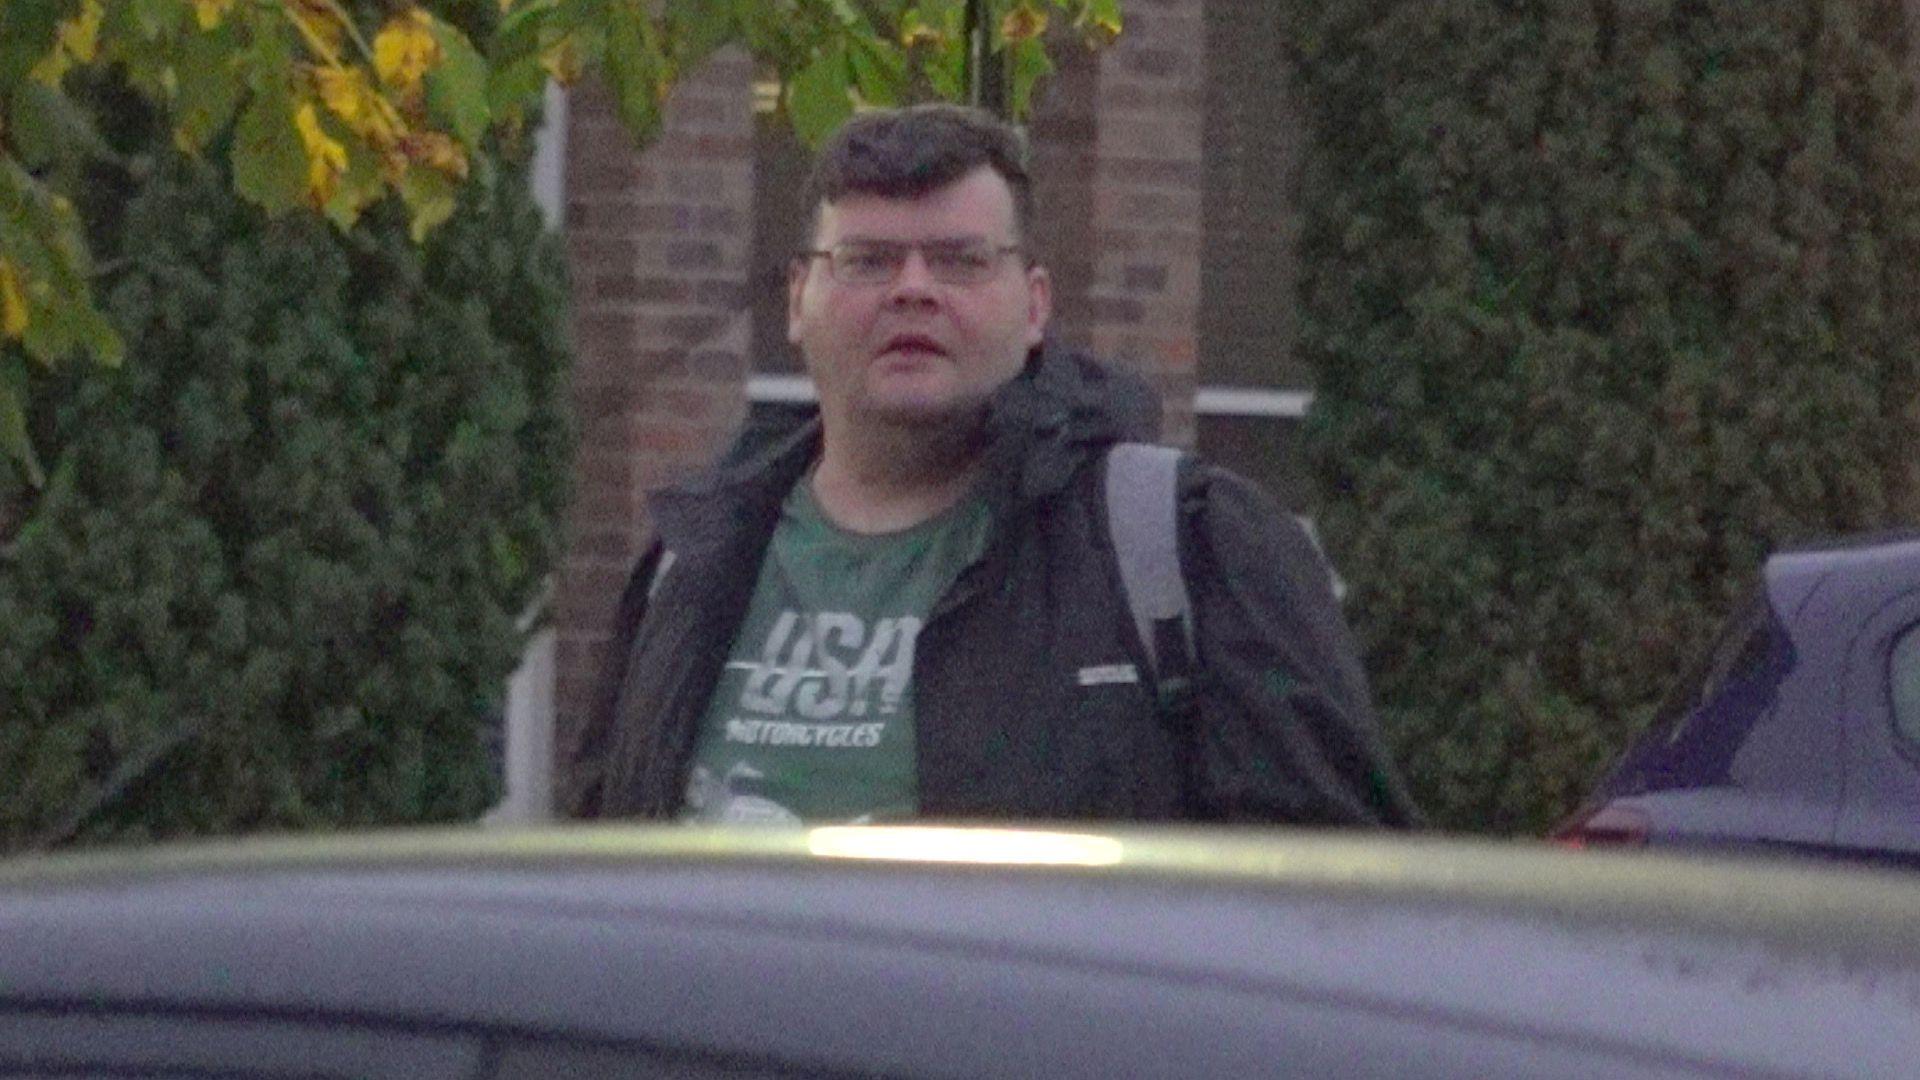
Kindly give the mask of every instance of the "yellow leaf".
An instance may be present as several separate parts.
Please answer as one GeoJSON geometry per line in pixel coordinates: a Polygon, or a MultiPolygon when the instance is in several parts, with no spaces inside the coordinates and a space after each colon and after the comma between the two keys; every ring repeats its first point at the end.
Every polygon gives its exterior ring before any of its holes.
{"type": "Polygon", "coordinates": [[[29,77],[48,86],[58,86],[66,73],[72,66],[70,56],[62,49],[56,47],[30,69],[29,77]]]}
{"type": "Polygon", "coordinates": [[[12,339],[19,339],[24,335],[28,322],[28,309],[20,274],[11,258],[0,257],[0,334],[12,339]]]}
{"type": "Polygon", "coordinates": [[[1113,43],[1121,34],[1123,29],[1116,9],[1109,5],[1103,5],[1104,10],[1088,9],[1075,24],[1081,31],[1084,40],[1092,47],[1104,47],[1113,43]]]}
{"type": "Polygon", "coordinates": [[[59,23],[53,48],[29,72],[29,76],[49,86],[56,86],[76,64],[92,63],[98,56],[99,33],[104,16],[101,0],[85,0],[78,14],[59,23]]]}
{"type": "Polygon", "coordinates": [[[419,92],[425,75],[441,61],[441,49],[432,32],[433,18],[420,8],[412,8],[387,22],[373,41],[374,66],[383,83],[409,97],[419,92]]]}
{"type": "Polygon", "coordinates": [[[581,74],[582,64],[575,38],[569,34],[542,53],[540,60],[542,66],[561,86],[571,85],[581,74]]]}
{"type": "Polygon", "coordinates": [[[344,146],[325,132],[320,123],[317,111],[311,101],[300,104],[295,116],[295,124],[308,158],[308,184],[309,196],[315,206],[323,206],[332,198],[347,167],[347,154],[344,146]]]}
{"type": "Polygon", "coordinates": [[[204,31],[211,31],[217,27],[234,4],[236,0],[191,0],[199,27],[204,31]]]}
{"type": "Polygon", "coordinates": [[[468,159],[462,147],[448,135],[438,132],[427,131],[409,134],[403,138],[402,145],[407,156],[413,162],[427,166],[459,179],[465,179],[468,173],[468,159]]]}
{"type": "Polygon", "coordinates": [[[1048,20],[1046,14],[1029,3],[1023,3],[1006,14],[1000,28],[1002,37],[1008,44],[1016,44],[1038,36],[1046,31],[1048,20]]]}
{"type": "Polygon", "coordinates": [[[945,36],[939,29],[925,21],[916,10],[909,12],[900,30],[900,41],[902,46],[910,49],[924,45],[937,48],[944,43],[945,36]]]}
{"type": "Polygon", "coordinates": [[[346,27],[341,21],[339,11],[327,0],[282,0],[284,11],[306,39],[310,49],[323,60],[331,64],[339,63],[340,51],[346,35],[346,27]]]}
{"type": "Polygon", "coordinates": [[[353,132],[377,148],[390,147],[396,143],[405,126],[397,108],[376,89],[360,67],[323,66],[311,69],[312,82],[321,101],[353,132]]]}
{"type": "Polygon", "coordinates": [[[92,63],[98,55],[99,34],[105,13],[102,0],[85,0],[80,14],[62,23],[59,32],[60,43],[78,63],[92,63]]]}

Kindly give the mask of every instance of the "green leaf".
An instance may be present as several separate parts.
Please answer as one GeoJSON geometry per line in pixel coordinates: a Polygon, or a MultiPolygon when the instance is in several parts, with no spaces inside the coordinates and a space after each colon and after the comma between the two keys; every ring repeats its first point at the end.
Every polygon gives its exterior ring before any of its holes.
{"type": "Polygon", "coordinates": [[[532,42],[514,52],[537,52],[542,29],[560,10],[559,0],[532,0],[517,5],[500,20],[494,35],[494,56],[500,56],[504,47],[519,41],[532,42]]]}
{"type": "Polygon", "coordinates": [[[423,242],[431,231],[451,217],[457,207],[459,182],[432,168],[417,167],[409,169],[398,186],[403,201],[409,211],[409,232],[415,244],[423,242]]]}
{"type": "Polygon", "coordinates": [[[793,79],[789,87],[788,108],[796,133],[808,146],[818,146],[851,117],[854,111],[847,54],[844,44],[836,44],[817,57],[793,79]]]}
{"type": "Polygon", "coordinates": [[[492,116],[488,94],[490,84],[488,64],[462,32],[443,21],[434,20],[431,31],[443,54],[443,62],[426,75],[426,87],[429,105],[433,111],[469,149],[478,150],[492,116]]]}
{"type": "Polygon", "coordinates": [[[937,95],[945,99],[955,101],[964,99],[967,95],[965,51],[962,39],[956,39],[944,46],[926,60],[924,70],[928,84],[937,95]]]}
{"type": "Polygon", "coordinates": [[[3,0],[0,4],[0,96],[4,96],[26,79],[29,71],[52,50],[59,24],[80,9],[80,0],[3,0]]]}
{"type": "Polygon", "coordinates": [[[102,40],[133,40],[143,43],[153,42],[175,30],[188,15],[189,7],[174,0],[123,0],[103,6],[102,40]]]}
{"type": "Polygon", "coordinates": [[[45,484],[45,474],[32,445],[27,426],[25,410],[26,392],[26,369],[16,360],[0,354],[0,451],[12,460],[33,487],[38,488],[45,484]]]}
{"type": "Polygon", "coordinates": [[[95,308],[89,277],[89,261],[80,220],[72,204],[23,169],[18,162],[0,156],[0,248],[19,265],[27,279],[28,322],[22,344],[27,354],[49,367],[82,349],[109,364],[117,362],[122,348],[119,338],[95,308]]]}
{"type": "Polygon", "coordinates": [[[289,75],[294,69],[296,51],[292,31],[279,19],[262,24],[256,23],[251,45],[236,56],[235,61],[241,81],[257,94],[287,92],[289,75]]]}
{"type": "Polygon", "coordinates": [[[307,161],[305,151],[293,122],[293,100],[284,81],[256,93],[241,114],[236,130],[232,156],[235,189],[244,197],[274,215],[292,209],[305,201],[307,161]]]}
{"type": "Polygon", "coordinates": [[[193,33],[181,36],[176,64],[171,65],[176,83],[172,112],[177,141],[185,148],[197,150],[221,132],[232,120],[240,99],[242,88],[231,63],[234,44],[233,23],[229,19],[211,33],[193,33]]]}
{"type": "Polygon", "coordinates": [[[1034,38],[1019,43],[1008,50],[1007,76],[1009,80],[1009,112],[1016,117],[1025,116],[1029,110],[1033,89],[1040,80],[1053,72],[1054,68],[1041,38],[1034,38]]]}
{"type": "Polygon", "coordinates": [[[1119,0],[1086,0],[1086,6],[1076,23],[1088,36],[1104,41],[1122,32],[1123,25],[1119,0]]]}
{"type": "Polygon", "coordinates": [[[111,151],[97,133],[88,115],[62,91],[30,78],[18,87],[13,97],[7,130],[10,144],[22,162],[32,169],[42,169],[57,165],[68,169],[87,159],[112,157],[111,151]]]}
{"type": "Polygon", "coordinates": [[[616,0],[609,10],[606,28],[604,65],[608,81],[615,97],[618,114],[636,141],[645,142],[660,125],[660,100],[664,62],[658,51],[651,26],[634,4],[616,0]]]}
{"type": "Polygon", "coordinates": [[[536,56],[528,56],[504,65],[497,66],[491,71],[486,91],[489,113],[496,117],[505,117],[526,108],[529,103],[538,100],[550,76],[536,56]]]}
{"type": "Polygon", "coordinates": [[[124,341],[104,315],[95,305],[90,291],[74,297],[58,309],[56,315],[73,347],[87,354],[98,363],[109,368],[118,367],[124,360],[124,341]]]}
{"type": "Polygon", "coordinates": [[[863,30],[865,26],[865,21],[862,15],[854,7],[850,0],[829,0],[830,8],[843,27],[857,32],[863,30]]]}
{"type": "Polygon", "coordinates": [[[849,55],[855,87],[861,100],[869,105],[884,106],[898,105],[904,97],[907,87],[903,55],[881,47],[875,39],[865,36],[849,37],[849,55]]]}
{"type": "Polygon", "coordinates": [[[365,208],[384,196],[387,189],[378,167],[378,155],[356,137],[344,131],[330,118],[323,119],[323,125],[332,136],[348,147],[347,167],[332,197],[323,209],[325,216],[337,227],[343,230],[352,228],[365,208]]]}
{"type": "Polygon", "coordinates": [[[734,3],[711,0],[665,0],[665,18],[671,41],[670,53],[679,70],[688,70],[739,34],[742,28],[734,3]]]}

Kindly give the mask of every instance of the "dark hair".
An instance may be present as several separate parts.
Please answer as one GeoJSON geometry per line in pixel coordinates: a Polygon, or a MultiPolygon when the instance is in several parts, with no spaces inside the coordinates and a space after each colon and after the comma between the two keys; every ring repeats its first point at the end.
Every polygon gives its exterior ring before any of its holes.
{"type": "Polygon", "coordinates": [[[821,147],[807,181],[806,204],[814,218],[809,232],[817,231],[819,208],[854,193],[896,199],[918,198],[948,186],[984,166],[990,168],[1004,180],[1012,194],[1016,240],[1028,240],[1033,203],[1026,140],[1016,129],[985,110],[945,102],[858,112],[821,147]]]}

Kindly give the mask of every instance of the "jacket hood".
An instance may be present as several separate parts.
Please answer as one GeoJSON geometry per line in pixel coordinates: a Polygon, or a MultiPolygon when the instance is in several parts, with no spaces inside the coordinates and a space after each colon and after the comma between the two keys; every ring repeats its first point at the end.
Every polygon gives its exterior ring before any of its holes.
{"type": "MultiPolygon", "coordinates": [[[[1162,418],[1158,397],[1140,376],[1048,342],[990,401],[985,422],[985,458],[990,500],[1004,507],[1005,501],[1025,502],[1061,490],[1087,459],[1115,442],[1156,440],[1162,418]]],[[[758,421],[750,419],[714,469],[655,493],[650,502],[658,526],[671,544],[675,534],[700,535],[742,511],[741,500],[755,507],[774,509],[819,453],[821,429],[817,408],[805,408],[758,421]]]]}
{"type": "Polygon", "coordinates": [[[1049,347],[1037,353],[1020,375],[1003,387],[990,405],[986,423],[988,476],[1013,483],[1012,493],[1019,502],[1041,497],[1061,489],[1086,459],[1116,442],[1156,440],[1162,418],[1158,398],[1143,380],[1130,372],[1100,362],[1085,353],[1049,347]]]}

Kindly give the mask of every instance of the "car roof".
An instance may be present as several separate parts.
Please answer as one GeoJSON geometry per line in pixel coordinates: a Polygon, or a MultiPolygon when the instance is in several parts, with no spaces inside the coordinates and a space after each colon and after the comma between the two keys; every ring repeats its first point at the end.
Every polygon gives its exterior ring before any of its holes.
{"type": "Polygon", "coordinates": [[[442,875],[449,889],[486,887],[485,882],[596,873],[611,881],[673,868],[728,866],[773,871],[993,874],[1012,879],[1085,879],[1120,888],[1130,883],[1170,883],[1193,889],[1236,889],[1412,903],[1501,908],[1559,916],[1743,934],[1785,945],[1807,941],[1823,949],[1872,938],[1874,955],[1920,960],[1920,878],[1902,873],[1661,853],[1567,852],[1554,845],[1450,837],[1296,829],[913,826],[796,829],[613,825],[517,829],[408,829],[196,842],[18,857],[0,862],[0,898],[51,889],[134,888],[185,879],[260,883],[331,878],[366,882],[400,873],[442,875]]]}
{"type": "Polygon", "coordinates": [[[1920,1053],[1920,882],[1891,872],[1556,850],[1540,845],[1292,831],[910,828],[761,831],[600,826],[503,833],[463,830],[167,847],[18,860],[0,867],[0,1005],[49,1007],[78,1002],[312,1017],[351,1014],[428,1027],[636,1041],[760,1057],[804,1054],[846,1072],[915,1073],[927,1054],[961,1056],[951,1075],[1210,1075],[1253,1053],[1360,1076],[1346,1031],[1380,1058],[1459,1055],[1462,1074],[1475,1074],[1491,1044],[1517,1075],[1591,1071],[1594,1059],[1657,1075],[1742,1070],[1899,1076],[1920,1053]],[[836,1002],[831,1031],[799,1003],[836,1002]]]}
{"type": "Polygon", "coordinates": [[[1889,563],[1920,561],[1920,529],[1895,529],[1854,534],[1815,540],[1805,540],[1782,546],[1768,561],[1769,572],[1783,574],[1817,574],[1848,566],[1868,566],[1889,563]]]}

